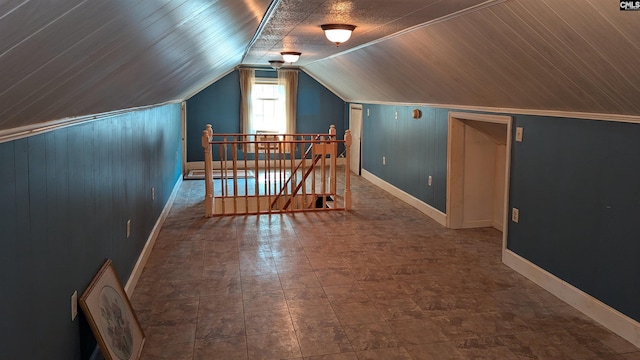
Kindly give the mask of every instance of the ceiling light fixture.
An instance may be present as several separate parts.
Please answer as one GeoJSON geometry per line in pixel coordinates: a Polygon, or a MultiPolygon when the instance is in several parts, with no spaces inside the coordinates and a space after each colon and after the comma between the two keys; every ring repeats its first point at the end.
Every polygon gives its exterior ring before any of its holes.
{"type": "Polygon", "coordinates": [[[294,52],[288,51],[290,52],[281,52],[282,57],[285,62],[292,63],[297,62],[301,54],[300,52],[294,52]]]}
{"type": "Polygon", "coordinates": [[[276,70],[280,69],[284,64],[284,61],[280,60],[269,60],[269,62],[272,68],[276,70]]]}
{"type": "Polygon", "coordinates": [[[344,24],[325,24],[320,26],[328,40],[334,43],[338,46],[342,43],[346,42],[350,37],[356,26],[352,25],[344,24]]]}

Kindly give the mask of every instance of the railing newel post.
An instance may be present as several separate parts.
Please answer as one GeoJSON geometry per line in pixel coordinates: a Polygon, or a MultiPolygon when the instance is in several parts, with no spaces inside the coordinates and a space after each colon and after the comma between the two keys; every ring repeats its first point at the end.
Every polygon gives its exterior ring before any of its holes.
{"type": "Polygon", "coordinates": [[[212,164],[212,148],[211,141],[212,133],[212,128],[210,124],[208,124],[206,130],[202,130],[202,146],[204,151],[205,173],[205,217],[213,217],[213,204],[214,198],[212,164]]]}

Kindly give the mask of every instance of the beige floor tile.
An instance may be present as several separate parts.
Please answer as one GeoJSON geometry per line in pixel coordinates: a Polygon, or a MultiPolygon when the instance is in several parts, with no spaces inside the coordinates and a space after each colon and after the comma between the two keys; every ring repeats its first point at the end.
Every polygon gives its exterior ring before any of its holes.
{"type": "Polygon", "coordinates": [[[329,300],[323,288],[317,287],[311,287],[309,288],[287,289],[284,290],[285,299],[289,308],[321,306],[326,306],[330,305],[329,300]]]}
{"type": "Polygon", "coordinates": [[[372,302],[357,302],[355,303],[342,303],[333,305],[336,315],[342,325],[361,324],[365,323],[380,322],[385,320],[378,310],[372,302]]]}
{"type": "Polygon", "coordinates": [[[203,317],[198,318],[197,329],[195,338],[199,340],[208,339],[215,339],[241,336],[245,335],[244,313],[225,313],[216,315],[203,317]]]}
{"type": "Polygon", "coordinates": [[[343,329],[339,326],[331,326],[333,327],[313,328],[309,328],[298,331],[296,331],[302,354],[306,358],[311,356],[324,355],[338,353],[349,352],[353,351],[349,341],[343,329]]]}
{"type": "Polygon", "coordinates": [[[271,274],[269,275],[258,275],[242,276],[241,281],[242,285],[241,285],[243,293],[247,293],[264,292],[283,289],[279,278],[277,274],[271,274]]]}
{"type": "Polygon", "coordinates": [[[317,278],[315,273],[312,271],[307,272],[301,272],[291,273],[293,272],[283,273],[279,274],[280,279],[283,289],[287,290],[288,289],[311,288],[320,287],[320,283],[317,278]]]}
{"type": "Polygon", "coordinates": [[[245,336],[232,337],[214,339],[196,340],[193,359],[198,360],[223,359],[228,360],[246,360],[248,357],[246,340],[245,336]]]}
{"type": "Polygon", "coordinates": [[[358,284],[351,285],[347,285],[327,286],[323,287],[325,294],[326,292],[327,297],[332,304],[350,303],[361,302],[367,302],[371,300],[363,288],[358,284]]]}
{"type": "Polygon", "coordinates": [[[302,356],[296,335],[293,331],[288,332],[283,332],[251,335],[247,336],[247,344],[248,358],[251,360],[263,360],[284,359],[288,359],[297,357],[301,358],[302,356]]]}
{"type": "Polygon", "coordinates": [[[261,334],[275,332],[289,332],[294,330],[290,314],[288,310],[284,308],[280,309],[270,310],[265,311],[249,312],[245,313],[245,322],[247,335],[261,334]]]}
{"type": "Polygon", "coordinates": [[[358,359],[361,360],[412,360],[412,358],[409,354],[405,349],[400,347],[401,348],[393,348],[370,350],[357,352],[358,359]]]}
{"type": "Polygon", "coordinates": [[[222,294],[210,295],[200,296],[198,315],[200,317],[204,317],[224,313],[239,313],[243,312],[242,294],[232,294],[228,295],[222,294]]]}
{"type": "Polygon", "coordinates": [[[344,329],[351,344],[356,351],[361,351],[374,349],[391,348],[399,347],[399,342],[392,328],[385,322],[376,322],[374,323],[348,325],[343,325],[344,329]]]}
{"type": "Polygon", "coordinates": [[[405,348],[412,358],[414,360],[468,360],[468,358],[461,353],[452,343],[446,342],[439,343],[435,343],[413,346],[409,346],[405,348]]]}
{"type": "Polygon", "coordinates": [[[190,360],[194,358],[194,342],[178,343],[150,342],[146,342],[139,360],[190,360]]]}
{"type": "Polygon", "coordinates": [[[388,323],[393,330],[395,335],[399,341],[399,345],[403,346],[407,346],[431,343],[448,341],[448,339],[442,332],[436,324],[429,319],[409,319],[411,320],[388,321],[388,323]]]}
{"type": "Polygon", "coordinates": [[[332,354],[305,357],[305,360],[358,360],[358,357],[357,357],[355,352],[348,352],[344,353],[332,354]]]}
{"type": "Polygon", "coordinates": [[[296,331],[304,331],[340,326],[338,319],[331,306],[326,305],[324,306],[300,307],[296,308],[290,308],[291,318],[296,331]]]}
{"type": "Polygon", "coordinates": [[[300,213],[293,215],[202,218],[203,181],[183,181],[132,297],[132,302],[147,337],[142,359],[296,359],[331,360],[394,359],[533,359],[640,360],[640,350],[501,263],[501,233],[493,229],[448,230],[418,211],[359,177],[352,177],[354,210],[350,212],[300,213]]]}

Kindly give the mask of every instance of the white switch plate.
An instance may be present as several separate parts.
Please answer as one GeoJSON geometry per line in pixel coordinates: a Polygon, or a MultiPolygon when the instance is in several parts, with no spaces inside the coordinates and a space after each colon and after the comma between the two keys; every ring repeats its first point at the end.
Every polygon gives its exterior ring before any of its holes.
{"type": "Polygon", "coordinates": [[[152,194],[152,200],[155,200],[155,189],[153,186],[151,190],[152,194]]]}
{"type": "Polygon", "coordinates": [[[369,109],[367,109],[367,117],[369,117],[369,113],[370,115],[369,110],[369,109]]]}
{"type": "Polygon", "coordinates": [[[512,220],[513,222],[518,223],[519,221],[519,209],[517,208],[512,208],[512,220]]]}
{"type": "Polygon", "coordinates": [[[517,127],[516,130],[516,142],[522,142],[523,140],[523,127],[517,127]]]}
{"type": "Polygon", "coordinates": [[[395,118],[397,121],[398,117],[398,113],[396,110],[395,114],[395,118]]]}
{"type": "Polygon", "coordinates": [[[386,165],[386,158],[384,155],[382,158],[382,164],[385,165],[386,165]]]}
{"type": "Polygon", "coordinates": [[[71,321],[73,321],[76,319],[77,315],[77,305],[78,303],[77,294],[78,296],[77,291],[78,290],[74,291],[71,297],[71,321]]]}
{"type": "Polygon", "coordinates": [[[431,186],[432,186],[432,176],[429,176],[428,179],[428,185],[431,186]]]}

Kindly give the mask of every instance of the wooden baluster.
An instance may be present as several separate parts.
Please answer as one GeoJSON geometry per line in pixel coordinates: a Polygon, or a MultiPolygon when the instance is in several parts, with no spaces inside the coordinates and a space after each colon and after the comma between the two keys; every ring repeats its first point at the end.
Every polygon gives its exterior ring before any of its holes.
{"type": "Polygon", "coordinates": [[[303,136],[301,137],[303,141],[301,144],[301,180],[302,196],[304,204],[305,204],[304,209],[307,210],[307,192],[306,177],[304,176],[306,168],[306,152],[307,144],[305,141],[305,137],[303,136]]]}
{"type": "Polygon", "coordinates": [[[337,188],[337,180],[336,176],[337,166],[337,144],[336,127],[332,124],[329,130],[331,144],[330,147],[330,192],[334,197],[337,192],[336,188],[337,188]]]}
{"type": "Polygon", "coordinates": [[[346,130],[345,135],[345,145],[346,149],[345,154],[346,158],[345,171],[345,189],[344,193],[345,209],[350,211],[352,208],[352,203],[350,185],[350,150],[352,143],[352,136],[350,130],[346,130]]]}
{"type": "Polygon", "coordinates": [[[230,138],[232,139],[231,143],[232,149],[232,168],[233,194],[233,207],[234,213],[238,214],[237,200],[239,195],[238,192],[238,183],[237,185],[238,177],[238,168],[237,143],[237,139],[235,135],[230,138]]]}
{"type": "MultiPolygon", "coordinates": [[[[330,144],[330,140],[325,137],[325,139],[322,143],[321,171],[321,182],[322,208],[323,211],[326,207],[327,179],[326,162],[326,158],[327,150],[330,144]]],[[[330,139],[330,135],[329,138],[330,139]]]]}
{"type": "Polygon", "coordinates": [[[245,176],[244,178],[245,192],[245,214],[249,213],[249,200],[248,183],[249,183],[248,179],[249,172],[247,160],[247,145],[246,141],[247,139],[246,135],[240,135],[240,140],[242,141],[243,151],[243,156],[245,176]]]}
{"type": "Polygon", "coordinates": [[[226,213],[226,209],[225,204],[226,206],[227,192],[227,185],[225,179],[226,155],[226,143],[225,145],[226,136],[223,136],[220,144],[218,144],[219,150],[220,166],[221,192],[221,213],[224,214],[226,213]]]}
{"type": "Polygon", "coordinates": [[[259,170],[259,156],[257,139],[257,135],[249,135],[253,137],[254,161],[255,165],[254,171],[255,179],[255,183],[254,181],[255,186],[256,208],[256,212],[259,214],[261,210],[260,202],[261,200],[260,187],[260,183],[259,179],[260,175],[259,170]]]}

